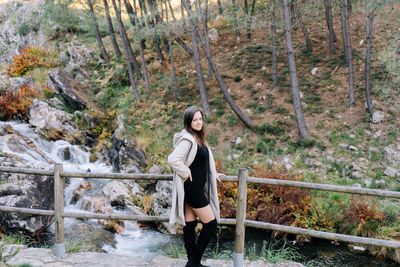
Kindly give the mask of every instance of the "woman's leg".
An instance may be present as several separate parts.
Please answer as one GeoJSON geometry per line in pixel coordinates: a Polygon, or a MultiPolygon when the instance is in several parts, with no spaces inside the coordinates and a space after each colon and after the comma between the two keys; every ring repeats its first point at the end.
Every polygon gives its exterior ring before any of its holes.
{"type": "Polygon", "coordinates": [[[216,220],[210,205],[208,205],[205,207],[196,209],[192,208],[193,212],[199,217],[203,225],[203,227],[197,240],[192,258],[191,259],[195,266],[201,266],[201,259],[203,255],[205,250],[209,243],[211,239],[215,235],[217,224],[216,220]]]}
{"type": "Polygon", "coordinates": [[[195,239],[196,235],[195,230],[197,223],[196,216],[189,205],[185,202],[185,208],[184,212],[185,216],[185,225],[183,228],[183,233],[184,245],[187,253],[187,257],[189,261],[192,257],[194,252],[195,246],[195,239]]]}

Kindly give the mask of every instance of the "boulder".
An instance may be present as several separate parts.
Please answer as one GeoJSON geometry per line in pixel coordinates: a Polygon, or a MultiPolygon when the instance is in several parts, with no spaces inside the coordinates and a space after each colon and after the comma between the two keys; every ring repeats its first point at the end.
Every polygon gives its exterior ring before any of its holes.
{"type": "MultiPolygon", "coordinates": [[[[10,174],[6,179],[6,183],[0,186],[0,205],[14,207],[50,210],[54,209],[54,190],[53,177],[21,174],[10,174]]],[[[37,235],[46,229],[54,220],[54,216],[42,216],[18,213],[0,213],[0,225],[6,230],[14,232],[18,232],[22,234],[37,235]]]]}
{"type": "Polygon", "coordinates": [[[48,75],[50,79],[50,85],[54,87],[55,91],[61,96],[66,104],[71,107],[75,109],[83,109],[91,106],[91,105],[83,92],[83,90],[78,82],[72,78],[70,74],[64,70],[59,69],[55,69],[48,72],[48,75]]]}
{"type": "Polygon", "coordinates": [[[100,192],[104,197],[106,197],[111,206],[121,207],[125,207],[127,204],[132,205],[132,199],[128,188],[123,182],[119,181],[113,181],[111,182],[106,184],[100,192]]]}
{"type": "Polygon", "coordinates": [[[34,86],[34,81],[32,77],[33,76],[26,76],[28,77],[23,77],[9,78],[9,87],[12,91],[13,90],[17,89],[25,85],[30,86],[34,86]]]}
{"type": "Polygon", "coordinates": [[[67,47],[66,51],[61,54],[60,57],[61,61],[66,65],[70,64],[75,65],[79,67],[84,66],[88,63],[93,59],[93,52],[85,47],[86,46],[75,43],[67,47]]]}
{"type": "Polygon", "coordinates": [[[375,111],[373,114],[372,119],[373,123],[377,124],[382,122],[384,120],[385,116],[385,114],[381,111],[375,111]]]}
{"type": "Polygon", "coordinates": [[[208,31],[208,36],[209,40],[213,43],[216,43],[218,40],[219,34],[218,36],[218,31],[214,28],[210,28],[208,31]]]}
{"type": "Polygon", "coordinates": [[[397,175],[397,170],[395,168],[391,167],[387,167],[384,172],[385,175],[389,177],[396,177],[397,175]]]}
{"type": "Polygon", "coordinates": [[[49,140],[56,140],[63,139],[69,141],[74,141],[76,137],[73,137],[79,133],[72,121],[73,116],[70,114],[60,110],[51,107],[46,103],[34,98],[33,104],[29,107],[28,112],[29,121],[30,125],[36,127],[35,132],[41,135],[49,140]]]}

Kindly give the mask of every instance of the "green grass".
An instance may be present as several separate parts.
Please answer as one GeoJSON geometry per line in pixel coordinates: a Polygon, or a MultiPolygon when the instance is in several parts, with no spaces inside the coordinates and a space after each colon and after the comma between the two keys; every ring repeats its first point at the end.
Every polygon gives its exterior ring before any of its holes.
{"type": "Polygon", "coordinates": [[[283,242],[279,241],[271,242],[268,246],[266,241],[263,241],[263,244],[261,249],[260,256],[259,258],[264,260],[270,263],[275,263],[273,264],[279,263],[285,261],[299,261],[303,259],[304,258],[296,249],[296,248],[289,246],[285,241],[282,246],[281,243],[283,242]]]}

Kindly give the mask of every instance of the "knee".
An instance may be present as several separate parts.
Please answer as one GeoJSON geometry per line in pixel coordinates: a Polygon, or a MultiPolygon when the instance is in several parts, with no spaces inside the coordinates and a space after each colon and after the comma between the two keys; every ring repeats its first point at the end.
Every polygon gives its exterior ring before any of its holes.
{"type": "Polygon", "coordinates": [[[185,224],[184,228],[187,229],[192,229],[194,230],[196,228],[197,224],[197,220],[193,220],[195,221],[186,221],[185,224]]]}
{"type": "Polygon", "coordinates": [[[216,219],[213,219],[213,220],[207,223],[203,223],[203,229],[206,231],[214,233],[216,231],[217,227],[217,223],[216,219]]]}

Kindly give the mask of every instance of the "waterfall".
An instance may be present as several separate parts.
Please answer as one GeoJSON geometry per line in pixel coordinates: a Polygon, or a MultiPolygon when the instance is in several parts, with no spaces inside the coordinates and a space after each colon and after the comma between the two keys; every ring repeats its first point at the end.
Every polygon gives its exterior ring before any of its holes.
{"type": "MultiPolygon", "coordinates": [[[[23,160],[26,164],[33,168],[43,168],[50,169],[54,163],[59,163],[63,164],[63,169],[70,171],[91,171],[108,173],[112,171],[112,166],[107,165],[99,160],[93,163],[89,161],[89,149],[76,145],[71,144],[63,140],[51,141],[47,140],[35,133],[34,128],[29,127],[29,124],[16,122],[0,122],[0,126],[10,125],[19,137],[17,144],[15,140],[10,143],[7,135],[0,136],[0,151],[16,157],[23,160]]],[[[106,252],[111,253],[133,255],[149,258],[162,254],[163,247],[168,245],[174,238],[162,234],[153,230],[141,230],[136,222],[124,221],[126,231],[120,234],[115,234],[114,238],[116,242],[115,245],[104,243],[102,249],[106,252]]],[[[80,178],[70,178],[64,190],[64,210],[84,212],[81,208],[83,204],[81,199],[75,203],[71,204],[73,198],[74,192],[84,179],[80,178]]],[[[110,181],[109,179],[89,179],[92,186],[90,193],[94,195],[100,191],[104,185],[110,181]]],[[[82,222],[82,220],[71,218],[65,218],[66,235],[73,232],[73,226],[82,222]]],[[[97,224],[97,220],[87,220],[86,223],[93,225],[98,228],[97,224]]],[[[54,234],[54,224],[47,229],[54,234]]],[[[114,209],[113,212],[117,213],[122,212],[114,209]]]]}

